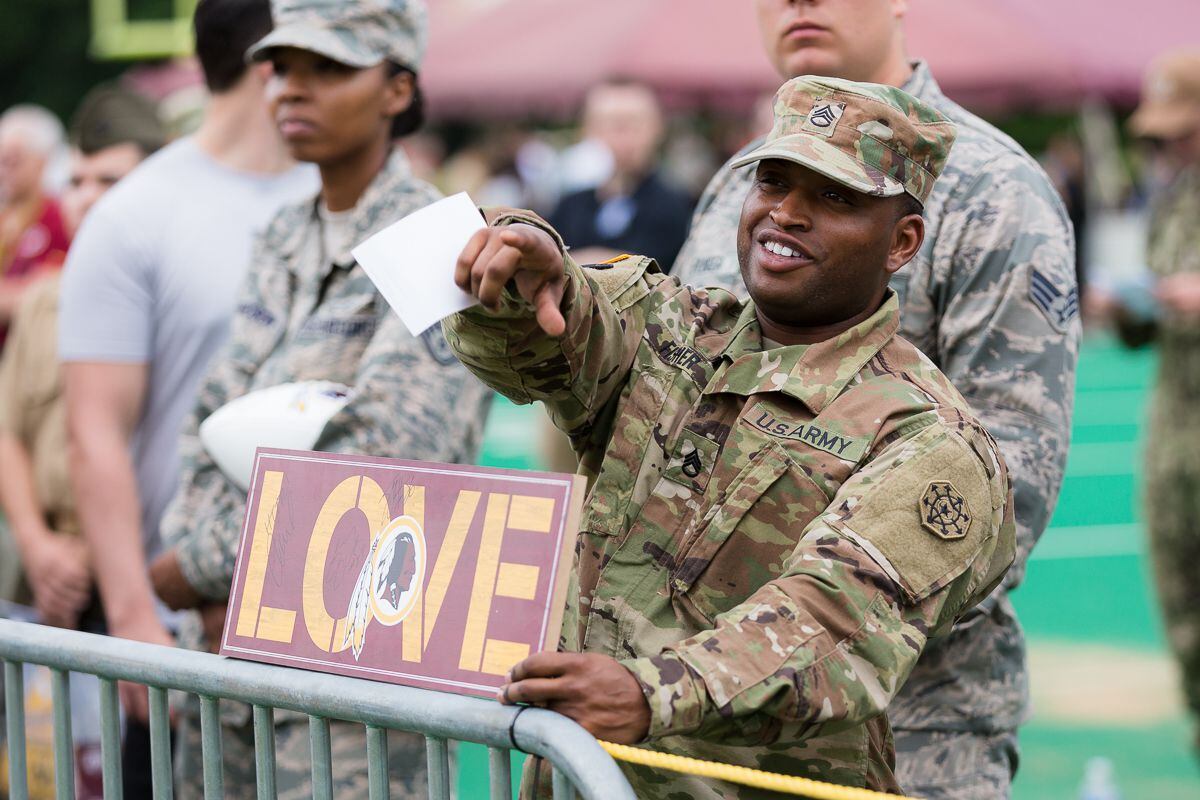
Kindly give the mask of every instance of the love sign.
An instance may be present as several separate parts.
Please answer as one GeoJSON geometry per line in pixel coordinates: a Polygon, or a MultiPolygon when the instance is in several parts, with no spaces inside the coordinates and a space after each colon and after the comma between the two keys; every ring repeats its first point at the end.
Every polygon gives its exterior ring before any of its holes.
{"type": "Polygon", "coordinates": [[[509,668],[532,652],[556,648],[585,485],[578,476],[262,448],[257,452],[221,650],[222,655],[466,694],[492,696],[509,668]]]}

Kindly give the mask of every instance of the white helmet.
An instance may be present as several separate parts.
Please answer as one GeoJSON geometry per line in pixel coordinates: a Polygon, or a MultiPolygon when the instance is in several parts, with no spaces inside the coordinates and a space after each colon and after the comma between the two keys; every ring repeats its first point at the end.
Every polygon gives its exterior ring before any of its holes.
{"type": "Polygon", "coordinates": [[[349,402],[352,390],[343,385],[326,381],[306,381],[278,385],[252,392],[233,400],[220,408],[202,422],[199,427],[200,440],[208,453],[227,478],[244,491],[248,489],[251,480],[256,448],[265,447],[304,450],[312,449],[329,420],[349,402]]]}

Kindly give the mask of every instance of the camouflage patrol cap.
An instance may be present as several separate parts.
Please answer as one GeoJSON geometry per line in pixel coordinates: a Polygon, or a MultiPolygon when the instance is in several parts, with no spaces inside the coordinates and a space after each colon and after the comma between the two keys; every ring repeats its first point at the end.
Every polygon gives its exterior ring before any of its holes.
{"type": "Polygon", "coordinates": [[[956,136],[956,126],[936,110],[898,88],[825,77],[801,76],[784,83],[775,96],[773,128],[761,146],[731,163],[736,168],[767,159],[781,159],[795,162],[866,194],[885,197],[908,193],[924,204],[942,170],[956,136]]]}
{"type": "Polygon", "coordinates": [[[1137,136],[1153,138],[1173,139],[1200,128],[1200,50],[1181,50],[1161,56],[1148,69],[1140,105],[1129,120],[1130,129],[1137,136]]]}
{"type": "Polygon", "coordinates": [[[425,51],[427,31],[427,11],[424,0],[272,0],[273,31],[250,48],[246,56],[253,60],[265,60],[273,48],[290,47],[311,51],[352,67],[367,68],[388,60],[418,72],[425,51]]]}

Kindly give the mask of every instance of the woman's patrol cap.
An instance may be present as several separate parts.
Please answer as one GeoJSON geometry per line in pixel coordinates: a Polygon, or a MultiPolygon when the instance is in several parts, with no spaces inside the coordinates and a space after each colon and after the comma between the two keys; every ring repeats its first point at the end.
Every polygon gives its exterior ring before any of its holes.
{"type": "Polygon", "coordinates": [[[865,194],[886,197],[906,192],[924,204],[944,166],[956,136],[956,126],[931,106],[895,87],[823,77],[803,76],[787,81],[776,94],[773,129],[761,146],[731,163],[736,168],[767,159],[781,159],[795,162],[865,194]]]}
{"type": "Polygon", "coordinates": [[[426,47],[428,16],[424,0],[271,0],[274,30],[248,50],[247,58],[258,61],[267,60],[272,49],[286,47],[307,50],[355,68],[365,68],[389,61],[418,72],[426,47]]]}

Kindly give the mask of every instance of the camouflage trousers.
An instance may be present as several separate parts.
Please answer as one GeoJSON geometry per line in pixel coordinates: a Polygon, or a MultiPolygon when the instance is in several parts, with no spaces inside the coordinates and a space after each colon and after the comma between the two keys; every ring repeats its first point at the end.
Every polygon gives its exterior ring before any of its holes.
{"type": "Polygon", "coordinates": [[[1018,766],[1019,752],[1016,732],[982,733],[963,731],[913,731],[895,730],[897,779],[906,794],[926,800],[1006,800],[1010,797],[1012,780],[1018,766]]]}
{"type": "Polygon", "coordinates": [[[1194,717],[1200,722],[1200,453],[1200,445],[1193,436],[1181,436],[1178,430],[1161,433],[1151,430],[1147,450],[1157,455],[1147,463],[1144,504],[1148,535],[1158,594],[1170,646],[1180,666],[1184,696],[1194,717]],[[1181,439],[1192,452],[1179,452],[1181,439]]]}
{"type": "MultiPolygon", "coordinates": [[[[311,774],[312,761],[308,721],[288,713],[284,719],[276,718],[275,728],[277,797],[281,800],[306,800],[313,796],[311,774]]],[[[339,800],[368,800],[368,775],[365,726],[355,723],[331,721],[330,732],[333,772],[333,796],[339,800]]],[[[425,739],[416,733],[388,731],[388,761],[391,797],[395,800],[414,800],[427,798],[427,773],[425,739]]],[[[228,800],[253,800],[257,797],[253,724],[222,724],[222,750],[224,770],[224,797],[228,800]]],[[[176,731],[176,797],[180,800],[200,800],[203,796],[203,768],[200,721],[197,715],[181,716],[176,731]]]]}

